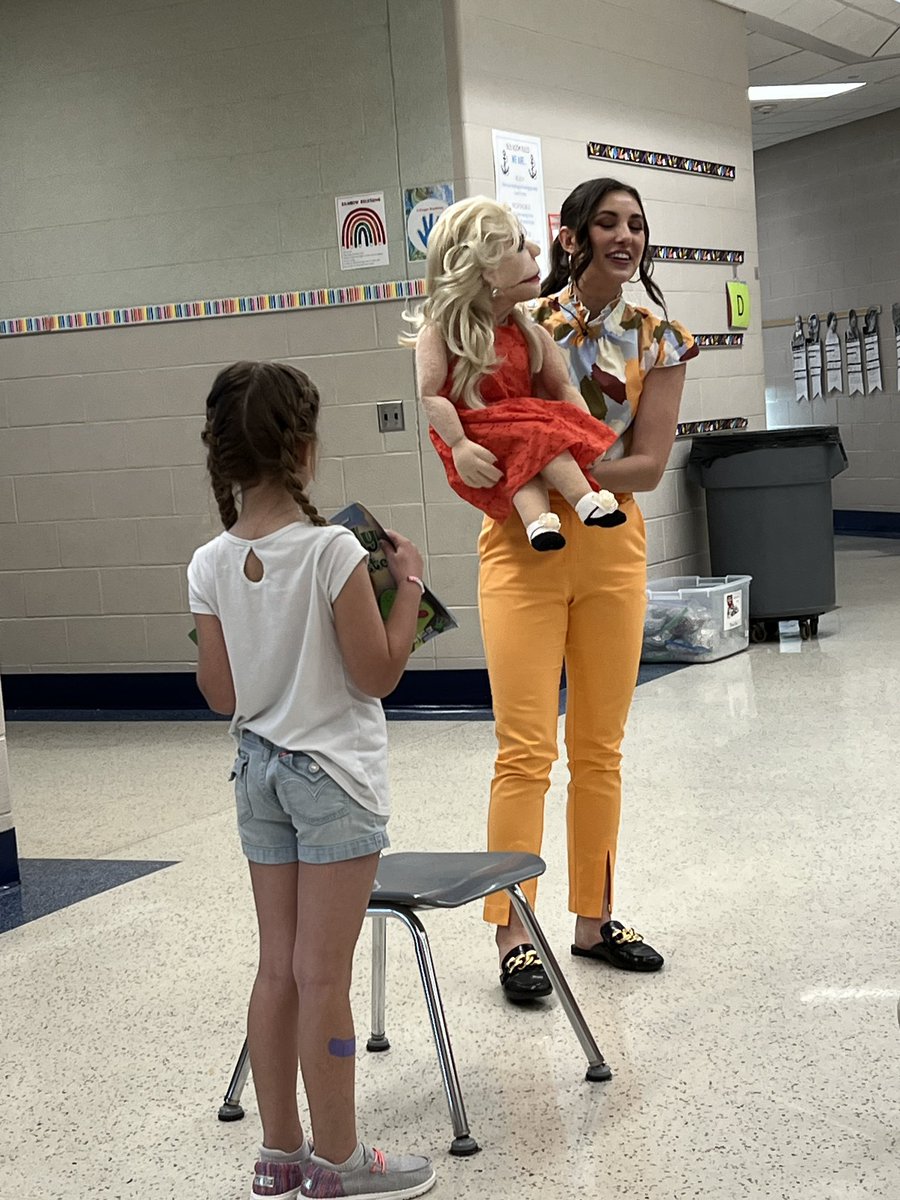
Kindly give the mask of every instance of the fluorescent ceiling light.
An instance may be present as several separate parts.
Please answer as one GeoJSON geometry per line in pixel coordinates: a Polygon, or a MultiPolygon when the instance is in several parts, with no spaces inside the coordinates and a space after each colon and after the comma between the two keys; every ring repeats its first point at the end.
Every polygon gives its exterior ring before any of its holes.
{"type": "Polygon", "coordinates": [[[757,86],[749,86],[748,94],[751,101],[766,101],[816,99],[828,97],[852,91],[865,86],[865,81],[846,83],[757,86]]]}

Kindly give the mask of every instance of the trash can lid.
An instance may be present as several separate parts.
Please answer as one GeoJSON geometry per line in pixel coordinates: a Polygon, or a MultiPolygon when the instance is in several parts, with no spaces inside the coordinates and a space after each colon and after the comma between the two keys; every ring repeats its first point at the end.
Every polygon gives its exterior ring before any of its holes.
{"type": "Polygon", "coordinates": [[[842,447],[839,427],[835,425],[788,427],[769,430],[733,430],[693,435],[691,452],[688,461],[692,464],[706,465],[718,459],[755,450],[776,448],[834,444],[842,447]]]}

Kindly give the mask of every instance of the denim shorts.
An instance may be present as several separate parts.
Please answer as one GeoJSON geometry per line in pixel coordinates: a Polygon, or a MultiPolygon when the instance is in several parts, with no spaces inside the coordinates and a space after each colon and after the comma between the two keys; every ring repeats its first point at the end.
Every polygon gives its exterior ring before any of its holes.
{"type": "Polygon", "coordinates": [[[308,754],[281,749],[259,735],[243,730],[232,775],[235,785],[238,827],[244,853],[250,861],[263,864],[305,863],[324,864],[366,856],[390,846],[386,831],[387,817],[369,811],[345,791],[308,754]]]}

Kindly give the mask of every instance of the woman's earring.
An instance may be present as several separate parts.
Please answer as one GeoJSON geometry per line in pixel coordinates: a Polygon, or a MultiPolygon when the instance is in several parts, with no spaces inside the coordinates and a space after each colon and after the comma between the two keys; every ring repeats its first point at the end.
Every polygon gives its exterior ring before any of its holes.
{"type": "Polygon", "coordinates": [[[490,294],[492,299],[495,299],[499,297],[501,293],[501,289],[497,287],[493,287],[490,294]]]}

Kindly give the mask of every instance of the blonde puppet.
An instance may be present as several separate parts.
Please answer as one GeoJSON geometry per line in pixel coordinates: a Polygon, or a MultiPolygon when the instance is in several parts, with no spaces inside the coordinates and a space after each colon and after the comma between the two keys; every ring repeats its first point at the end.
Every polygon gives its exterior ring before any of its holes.
{"type": "Polygon", "coordinates": [[[538,246],[528,241],[510,210],[487,197],[478,196],[455,203],[442,214],[429,237],[426,268],[426,303],[413,318],[418,334],[402,340],[415,344],[419,394],[429,421],[431,438],[454,492],[497,521],[504,521],[516,510],[534,550],[560,550],[565,544],[558,517],[550,509],[549,488],[559,492],[586,525],[611,527],[625,521],[611,492],[599,490],[586,473],[616,440],[614,431],[591,415],[579,391],[570,382],[564,358],[547,333],[516,306],[539,296],[538,246]]]}

